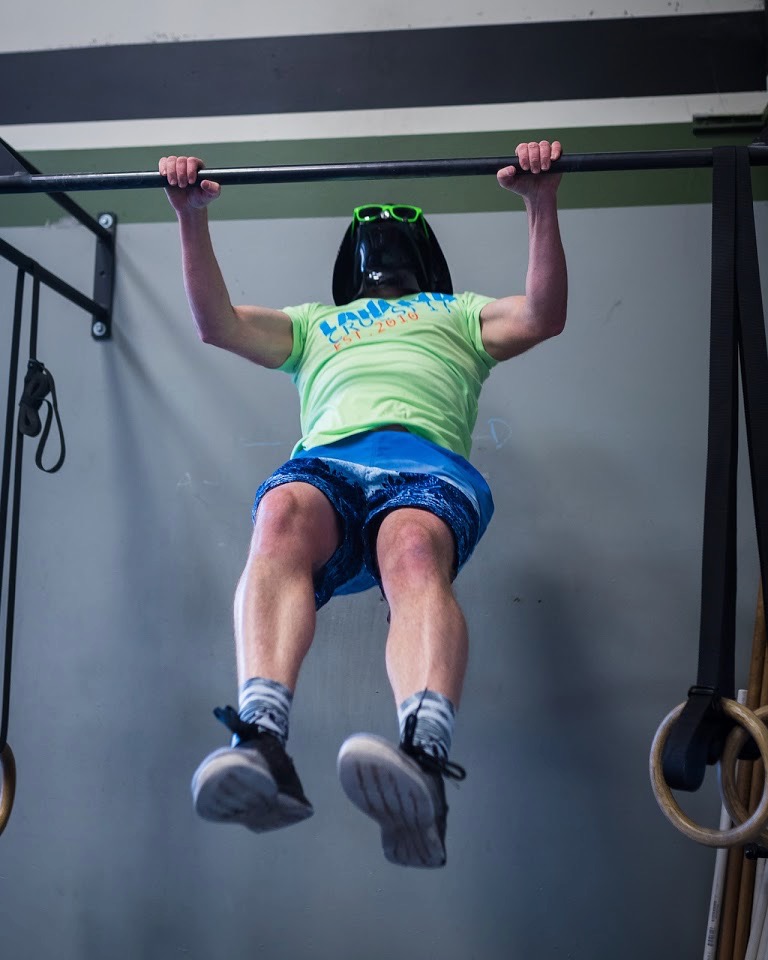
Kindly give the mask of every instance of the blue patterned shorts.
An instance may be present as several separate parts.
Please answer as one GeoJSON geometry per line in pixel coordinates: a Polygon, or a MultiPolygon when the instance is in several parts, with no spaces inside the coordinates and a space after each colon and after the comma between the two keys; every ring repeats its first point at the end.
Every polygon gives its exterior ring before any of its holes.
{"type": "Polygon", "coordinates": [[[342,532],[340,546],[315,578],[315,596],[318,609],[334,595],[361,592],[380,583],[375,556],[375,542],[379,524],[387,512],[402,507],[425,509],[442,519],[453,532],[456,549],[456,574],[468,560],[490,521],[494,508],[491,492],[482,475],[463,457],[409,432],[376,430],[302,452],[278,468],[257,490],[252,514],[254,521],[260,500],[269,491],[283,484],[297,481],[312,484],[329,499],[339,518],[342,532]]]}

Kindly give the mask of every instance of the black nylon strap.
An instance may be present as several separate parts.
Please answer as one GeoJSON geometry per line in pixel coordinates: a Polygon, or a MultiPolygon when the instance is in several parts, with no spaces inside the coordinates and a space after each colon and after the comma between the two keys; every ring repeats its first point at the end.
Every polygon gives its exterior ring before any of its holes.
{"type": "Polygon", "coordinates": [[[66,453],[65,442],[58,407],[54,380],[52,375],[40,361],[33,358],[28,361],[28,369],[25,377],[23,393],[19,405],[19,416],[18,427],[20,432],[26,436],[34,437],[41,433],[41,422],[38,411],[43,402],[47,407],[47,417],[38,446],[35,459],[36,465],[46,473],[55,473],[62,467],[66,453]],[[60,456],[55,465],[49,468],[43,467],[42,458],[54,415],[57,423],[60,440],[60,456]],[[46,399],[50,392],[53,402],[46,399]]]}
{"type": "Polygon", "coordinates": [[[768,596],[768,351],[762,301],[752,200],[751,169],[744,149],[737,154],[737,214],[739,226],[736,243],[736,281],[739,307],[742,377],[758,551],[764,598],[768,596]]]}
{"type": "Polygon", "coordinates": [[[713,214],[709,421],[702,566],[700,640],[697,687],[714,689],[718,695],[732,698],[734,694],[735,597],[736,591],[736,507],[738,451],[738,330],[735,272],[735,251],[737,229],[735,148],[727,147],[713,149],[713,214]]]}
{"type": "Polygon", "coordinates": [[[729,618],[734,607],[735,583],[735,492],[738,430],[735,263],[736,208],[735,185],[735,157],[732,148],[713,149],[712,246],[708,438],[702,561],[701,610],[698,675],[681,715],[671,731],[663,755],[664,777],[672,789],[697,790],[703,781],[707,763],[720,754],[727,721],[718,709],[719,697],[733,685],[734,633],[729,618]]]}
{"type": "Polygon", "coordinates": [[[54,380],[52,375],[41,362],[35,359],[39,321],[39,305],[40,283],[37,273],[33,271],[33,289],[30,328],[30,358],[19,407],[18,430],[25,436],[35,437],[40,433],[41,425],[38,411],[43,401],[48,408],[46,420],[36,453],[35,461],[38,468],[47,473],[56,473],[63,464],[66,454],[64,435],[59,413],[54,380]],[[53,416],[55,416],[60,440],[60,457],[52,468],[44,468],[42,461],[43,454],[50,430],[53,416]],[[52,399],[52,403],[46,399],[50,392],[52,399]]]}
{"type": "Polygon", "coordinates": [[[670,733],[663,759],[664,777],[673,789],[697,790],[703,781],[706,765],[719,759],[725,737],[731,725],[718,706],[720,698],[734,696],[735,607],[736,603],[736,521],[738,446],[738,364],[741,360],[745,413],[762,580],[765,587],[768,548],[768,366],[751,193],[751,173],[746,148],[714,148],[713,154],[712,324],[710,346],[710,400],[702,580],[702,598],[698,676],[682,714],[670,733]]]}

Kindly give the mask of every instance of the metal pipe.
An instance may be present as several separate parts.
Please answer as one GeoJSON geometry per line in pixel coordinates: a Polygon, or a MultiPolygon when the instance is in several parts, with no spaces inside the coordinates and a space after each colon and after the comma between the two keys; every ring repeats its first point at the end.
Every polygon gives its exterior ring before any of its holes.
{"type": "MultiPolygon", "coordinates": [[[[0,585],[3,584],[6,539],[11,486],[11,470],[14,436],[18,447],[23,443],[23,436],[15,430],[16,389],[20,351],[25,285],[25,271],[20,267],[17,272],[15,299],[11,340],[9,374],[5,424],[5,437],[0,485],[0,585]]],[[[0,704],[0,752],[4,749],[7,743],[11,681],[12,651],[12,618],[7,617],[4,639],[2,697],[0,704]]],[[[14,502],[11,510],[13,527],[15,521],[18,487],[14,491],[14,502]]],[[[9,562],[14,565],[13,551],[9,550],[9,562]]]]}
{"type": "MultiPolygon", "coordinates": [[[[520,166],[515,157],[407,160],[213,169],[204,169],[205,177],[223,185],[262,183],[288,183],[322,181],[366,180],[481,175],[489,175],[508,165],[520,166]]],[[[40,193],[150,188],[160,188],[168,185],[166,180],[159,172],[77,173],[39,176],[21,173],[0,177],[0,194],[40,193]]],[[[554,163],[551,172],[582,172],[703,168],[712,166],[712,149],[691,149],[687,150],[673,150],[565,155],[554,163]]],[[[768,145],[753,145],[748,148],[750,161],[753,165],[768,165],[768,145]]]]}
{"type": "Polygon", "coordinates": [[[79,291],[34,261],[0,238],[0,256],[9,261],[27,273],[35,276],[43,283],[71,302],[97,318],[106,319],[109,314],[108,308],[87,297],[79,291]]]}

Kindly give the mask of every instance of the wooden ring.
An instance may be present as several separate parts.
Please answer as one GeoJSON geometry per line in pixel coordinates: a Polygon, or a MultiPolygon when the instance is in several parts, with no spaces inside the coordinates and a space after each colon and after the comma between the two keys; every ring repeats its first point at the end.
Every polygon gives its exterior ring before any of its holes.
{"type": "MultiPolygon", "coordinates": [[[[740,845],[757,838],[768,821],[768,777],[766,778],[758,807],[751,816],[742,823],[728,830],[722,830],[703,827],[693,821],[681,810],[664,778],[662,764],[663,750],[673,725],[687,704],[683,703],[674,708],[661,723],[652,743],[649,765],[652,788],[657,801],[663,813],[678,830],[691,839],[706,846],[717,847],[727,847],[740,845]]],[[[730,699],[722,698],[719,702],[720,707],[726,715],[744,727],[756,742],[764,763],[768,770],[768,730],[754,712],[730,699]]]]}
{"type": "MultiPolygon", "coordinates": [[[[724,804],[732,820],[737,823],[744,822],[750,814],[739,797],[736,785],[735,772],[738,755],[747,739],[747,734],[743,729],[735,728],[731,732],[726,740],[720,762],[720,769],[721,791],[724,804]]],[[[762,721],[768,714],[768,706],[763,706],[754,711],[755,715],[762,721]]],[[[759,838],[768,841],[768,833],[762,832],[759,838]]]]}
{"type": "Polygon", "coordinates": [[[0,755],[0,768],[2,772],[2,785],[0,789],[0,835],[4,830],[10,817],[13,806],[16,784],[16,768],[14,756],[9,744],[6,743],[0,755]]]}

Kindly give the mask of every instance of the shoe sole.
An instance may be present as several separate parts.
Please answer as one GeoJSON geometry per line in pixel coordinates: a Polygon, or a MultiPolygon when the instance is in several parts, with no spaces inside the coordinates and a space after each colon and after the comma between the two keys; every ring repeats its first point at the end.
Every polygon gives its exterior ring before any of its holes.
{"type": "Polygon", "coordinates": [[[277,785],[267,765],[255,751],[246,754],[245,750],[224,747],[214,752],[201,763],[192,778],[192,791],[194,807],[199,816],[211,822],[240,824],[255,832],[264,832],[292,825],[312,816],[314,809],[289,795],[279,792],[277,785]]]}
{"type": "Polygon", "coordinates": [[[418,765],[385,739],[370,735],[358,735],[347,740],[340,750],[337,767],[342,788],[351,802],[380,825],[383,851],[387,860],[397,865],[432,868],[442,867],[446,861],[444,845],[440,838],[433,796],[418,765]]]}

